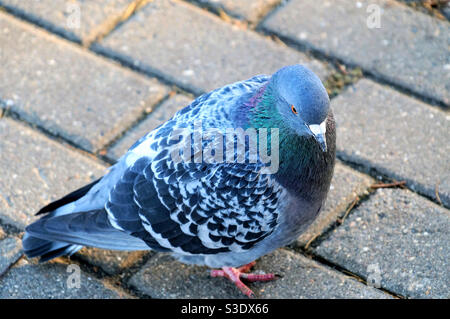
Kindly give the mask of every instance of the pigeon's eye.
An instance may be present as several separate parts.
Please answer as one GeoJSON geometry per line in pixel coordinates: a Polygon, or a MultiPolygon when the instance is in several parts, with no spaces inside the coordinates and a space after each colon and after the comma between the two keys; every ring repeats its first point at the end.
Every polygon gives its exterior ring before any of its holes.
{"type": "Polygon", "coordinates": [[[294,106],[295,105],[291,105],[291,109],[294,114],[297,115],[298,113],[298,112],[294,106]]]}

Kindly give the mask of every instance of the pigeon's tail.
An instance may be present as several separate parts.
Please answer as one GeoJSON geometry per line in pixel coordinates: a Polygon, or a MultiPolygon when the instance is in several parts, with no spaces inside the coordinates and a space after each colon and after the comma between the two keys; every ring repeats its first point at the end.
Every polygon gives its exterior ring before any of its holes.
{"type": "Polygon", "coordinates": [[[143,240],[116,229],[109,223],[106,210],[94,210],[94,211],[74,213],[56,216],[47,215],[27,227],[26,232],[23,238],[23,246],[25,254],[29,257],[41,257],[41,261],[45,261],[63,255],[71,255],[80,249],[84,246],[88,246],[116,250],[148,250],[149,248],[143,240]]]}
{"type": "Polygon", "coordinates": [[[35,215],[41,215],[49,213],[55,213],[56,210],[61,208],[76,201],[86,195],[91,188],[97,184],[101,179],[99,179],[83,187],[78,189],[71,193],[56,201],[52,202],[38,211],[35,215]]]}
{"type": "Polygon", "coordinates": [[[60,242],[45,240],[31,236],[27,231],[23,238],[23,245],[26,255],[30,258],[36,257],[40,257],[39,261],[44,262],[57,257],[64,255],[72,255],[84,246],[79,245],[75,245],[64,242],[60,242]]]}

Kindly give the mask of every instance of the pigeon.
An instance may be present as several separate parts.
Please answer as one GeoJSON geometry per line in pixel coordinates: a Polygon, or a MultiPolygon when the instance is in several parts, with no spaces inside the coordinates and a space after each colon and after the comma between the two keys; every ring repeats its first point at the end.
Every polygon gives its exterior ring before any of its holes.
{"type": "Polygon", "coordinates": [[[209,266],[211,277],[224,277],[230,280],[248,297],[256,296],[243,282],[268,281],[276,279],[278,275],[249,273],[256,259],[276,249],[292,243],[317,217],[329,190],[335,163],[335,123],[328,95],[320,79],[305,66],[299,64],[283,67],[271,75],[258,75],[246,80],[227,85],[200,96],[170,119],[138,140],[108,171],[103,177],[44,207],[36,214],[42,217],[27,227],[23,239],[24,251],[28,257],[40,257],[40,262],[64,255],[72,255],[84,246],[115,250],[151,250],[170,253],[181,262],[209,266]]]}

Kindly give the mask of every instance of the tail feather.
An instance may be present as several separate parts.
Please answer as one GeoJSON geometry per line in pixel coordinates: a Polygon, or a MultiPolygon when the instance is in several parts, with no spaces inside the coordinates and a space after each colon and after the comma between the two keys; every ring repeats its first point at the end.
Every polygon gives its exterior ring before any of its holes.
{"type": "Polygon", "coordinates": [[[102,210],[94,210],[96,211],[83,212],[57,216],[46,215],[45,217],[28,226],[23,241],[24,251],[28,257],[34,257],[41,256],[41,261],[45,261],[66,254],[73,254],[84,246],[91,246],[105,249],[122,250],[148,250],[149,248],[143,240],[116,229],[109,222],[106,211],[102,210]]]}
{"type": "Polygon", "coordinates": [[[44,207],[36,213],[36,215],[40,215],[51,212],[65,205],[73,202],[79,199],[88,193],[89,190],[96,184],[101,180],[101,178],[89,184],[84,186],[77,190],[65,196],[60,199],[53,202],[44,207]]]}
{"type": "Polygon", "coordinates": [[[45,240],[35,237],[31,236],[29,233],[25,233],[23,240],[23,248],[27,256],[31,258],[40,257],[39,261],[44,262],[57,257],[64,255],[71,255],[82,248],[84,246],[69,244],[65,242],[58,242],[45,240]]]}
{"type": "Polygon", "coordinates": [[[72,255],[83,247],[84,246],[76,245],[66,245],[66,246],[44,253],[46,254],[41,255],[39,261],[41,262],[45,262],[54,258],[65,255],[71,256],[72,255]]]}

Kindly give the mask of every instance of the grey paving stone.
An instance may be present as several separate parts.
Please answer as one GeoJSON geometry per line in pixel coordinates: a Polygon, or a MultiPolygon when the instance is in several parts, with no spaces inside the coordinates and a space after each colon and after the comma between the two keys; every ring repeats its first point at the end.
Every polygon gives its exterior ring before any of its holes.
{"type": "Polygon", "coordinates": [[[348,63],[360,66],[374,74],[424,96],[450,104],[450,56],[447,51],[450,44],[450,26],[448,22],[433,18],[392,0],[330,1],[309,1],[293,0],[270,17],[264,24],[264,28],[297,42],[343,60],[348,63]],[[378,8],[380,13],[380,28],[369,28],[368,25],[372,26],[378,8]]]}
{"type": "Polygon", "coordinates": [[[145,78],[85,51],[76,46],[0,12],[0,40],[2,47],[0,58],[0,100],[27,121],[41,126],[55,134],[60,135],[87,150],[95,152],[133,123],[147,108],[158,102],[167,92],[167,88],[156,81],[145,78]]]}
{"type": "Polygon", "coordinates": [[[80,284],[79,288],[71,285],[74,282],[70,280],[75,273],[74,269],[67,269],[68,265],[56,262],[39,264],[33,263],[24,258],[22,259],[2,277],[0,279],[0,298],[27,299],[111,299],[133,298],[121,290],[117,289],[113,287],[105,281],[101,281],[81,271],[79,273],[80,284]]]}
{"type": "MultiPolygon", "coordinates": [[[[348,277],[327,268],[302,256],[283,249],[279,249],[257,261],[254,271],[274,272],[284,276],[272,282],[247,284],[259,298],[390,298],[380,291],[366,286],[348,277]]],[[[155,298],[246,298],[231,282],[223,278],[210,278],[209,268],[182,264],[174,260],[170,255],[158,253],[136,274],[132,277],[129,283],[143,293],[155,298]]]]}
{"type": "Polygon", "coordinates": [[[85,247],[75,255],[78,256],[83,260],[91,264],[100,268],[108,274],[111,275],[116,275],[129,268],[136,265],[138,263],[150,253],[146,251],[118,251],[99,249],[97,248],[85,247]]]}
{"type": "Polygon", "coordinates": [[[405,180],[411,188],[436,199],[436,186],[438,186],[440,200],[446,205],[450,206],[450,145],[448,141],[450,121],[450,115],[391,89],[368,80],[363,79],[332,101],[337,123],[337,148],[342,157],[370,168],[375,168],[380,172],[399,180],[405,180]]]}
{"type": "Polygon", "coordinates": [[[354,201],[357,196],[360,197],[367,194],[368,187],[374,183],[373,179],[337,162],[334,173],[328,196],[323,209],[316,220],[311,225],[298,239],[296,244],[299,246],[304,247],[309,244],[310,240],[314,240],[317,236],[321,234],[335,222],[339,218],[343,216],[348,206],[354,201]]]}
{"type": "Polygon", "coordinates": [[[15,14],[18,14],[54,32],[56,32],[74,41],[80,42],[106,20],[110,17],[114,16],[124,11],[134,0],[99,0],[95,1],[73,0],[31,0],[26,1],[20,0],[0,0],[0,5],[6,8],[15,14]]]}
{"type": "Polygon", "coordinates": [[[317,254],[374,283],[378,283],[387,290],[406,297],[419,298],[449,298],[450,284],[450,245],[450,212],[443,208],[407,190],[393,189],[381,189],[369,200],[363,203],[346,219],[344,224],[334,230],[328,239],[321,243],[316,250],[317,254]]]}
{"type": "Polygon", "coordinates": [[[68,149],[21,124],[8,118],[0,118],[0,219],[5,223],[11,224],[21,228],[35,219],[34,214],[44,205],[92,181],[105,173],[105,168],[93,160],[68,149]]]}
{"type": "Polygon", "coordinates": [[[22,247],[21,242],[18,238],[12,237],[7,238],[0,241],[0,276],[4,274],[12,264],[14,264],[22,255],[22,247]]]}
{"type": "Polygon", "coordinates": [[[249,21],[249,22],[256,23],[278,4],[282,0],[255,0],[251,1],[233,0],[192,0],[203,5],[209,6],[216,10],[223,10],[239,18],[243,18],[249,21]]]}
{"type": "Polygon", "coordinates": [[[97,45],[93,49],[125,60],[145,71],[156,73],[184,88],[198,93],[205,92],[232,82],[249,78],[257,74],[272,73],[282,66],[298,63],[306,64],[323,79],[329,74],[323,64],[289,48],[280,46],[274,42],[255,33],[226,23],[216,16],[190,4],[172,0],[153,1],[142,9],[124,24],[113,32],[97,45]]]}
{"type": "Polygon", "coordinates": [[[193,100],[185,95],[176,94],[153,110],[141,123],[129,131],[115,144],[108,150],[107,156],[115,161],[121,156],[140,138],[164,122],[171,118],[173,114],[177,111],[188,105],[193,100]]]}

